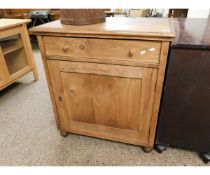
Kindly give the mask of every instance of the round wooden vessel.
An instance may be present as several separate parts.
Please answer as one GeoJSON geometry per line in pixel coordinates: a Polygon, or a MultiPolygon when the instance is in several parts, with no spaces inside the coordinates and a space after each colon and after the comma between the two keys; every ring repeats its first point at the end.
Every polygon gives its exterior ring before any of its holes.
{"type": "Polygon", "coordinates": [[[85,25],[98,23],[103,22],[105,22],[105,9],[64,9],[60,10],[60,19],[62,24],[71,25],[85,25]]]}

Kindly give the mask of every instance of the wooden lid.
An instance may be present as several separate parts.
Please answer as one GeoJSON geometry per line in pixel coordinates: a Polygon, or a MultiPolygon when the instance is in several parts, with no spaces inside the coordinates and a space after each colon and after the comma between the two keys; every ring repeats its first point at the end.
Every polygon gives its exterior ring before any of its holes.
{"type": "Polygon", "coordinates": [[[28,23],[32,20],[28,19],[12,19],[2,18],[4,19],[0,19],[0,29],[2,29],[15,26],[26,23],[28,23]]]}
{"type": "Polygon", "coordinates": [[[175,35],[172,31],[170,27],[169,19],[167,18],[142,18],[120,17],[115,17],[113,18],[107,18],[106,21],[107,22],[95,24],[82,26],[64,25],[61,24],[59,20],[35,27],[30,30],[31,33],[42,35],[47,35],[52,34],[57,35],[74,36],[97,37],[103,36],[103,37],[107,36],[112,37],[123,37],[123,38],[136,36],[137,37],[158,37],[171,39],[171,38],[175,37],[175,35]]]}

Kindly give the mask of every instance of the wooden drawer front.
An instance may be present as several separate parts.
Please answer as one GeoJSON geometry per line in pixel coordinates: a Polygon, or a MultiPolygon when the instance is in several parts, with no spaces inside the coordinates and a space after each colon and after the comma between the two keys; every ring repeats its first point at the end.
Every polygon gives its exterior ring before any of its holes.
{"type": "MultiPolygon", "coordinates": [[[[44,40],[46,51],[46,56],[65,56],[65,58],[59,58],[64,60],[70,58],[95,58],[102,59],[135,61],[145,61],[159,63],[159,57],[161,45],[161,42],[149,41],[125,40],[98,39],[75,38],[59,37],[51,37],[45,36],[44,40]]],[[[58,59],[53,57],[49,57],[52,59],[58,59]]]]}

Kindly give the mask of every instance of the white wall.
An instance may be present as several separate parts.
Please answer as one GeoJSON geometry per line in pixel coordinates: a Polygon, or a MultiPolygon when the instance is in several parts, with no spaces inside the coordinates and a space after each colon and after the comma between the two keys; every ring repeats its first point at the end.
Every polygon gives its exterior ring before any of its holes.
{"type": "Polygon", "coordinates": [[[209,18],[210,13],[210,9],[189,9],[188,12],[187,18],[209,18]]]}
{"type": "Polygon", "coordinates": [[[163,9],[163,17],[168,17],[169,11],[169,9],[163,9]]]}

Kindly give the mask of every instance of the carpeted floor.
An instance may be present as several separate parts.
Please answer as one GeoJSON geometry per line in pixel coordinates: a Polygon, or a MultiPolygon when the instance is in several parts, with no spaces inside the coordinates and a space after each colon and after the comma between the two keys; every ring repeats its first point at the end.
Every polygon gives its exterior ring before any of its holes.
{"type": "Polygon", "coordinates": [[[205,165],[195,152],[172,148],[168,148],[164,153],[160,154],[153,150],[152,153],[147,154],[142,151],[140,147],[121,143],[71,134],[68,137],[64,138],[60,136],[55,124],[53,112],[45,78],[43,67],[39,51],[36,46],[34,49],[34,54],[38,70],[40,76],[40,80],[36,82],[33,81],[32,73],[0,92],[0,165],[52,165],[56,166],[65,165],[69,166],[72,165],[103,165],[117,166],[122,165],[134,165],[138,166],[149,165],[174,165],[205,165]]]}

